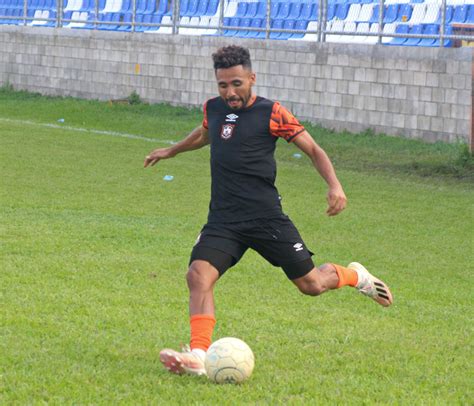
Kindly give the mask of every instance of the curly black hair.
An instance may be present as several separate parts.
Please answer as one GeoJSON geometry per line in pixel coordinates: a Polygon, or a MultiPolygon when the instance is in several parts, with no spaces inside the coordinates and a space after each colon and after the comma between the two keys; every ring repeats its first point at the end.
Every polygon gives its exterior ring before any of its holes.
{"type": "Polygon", "coordinates": [[[230,68],[236,66],[241,65],[245,68],[251,70],[252,68],[249,50],[246,48],[234,45],[231,45],[220,48],[214,53],[212,55],[215,70],[219,69],[223,69],[230,68]]]}

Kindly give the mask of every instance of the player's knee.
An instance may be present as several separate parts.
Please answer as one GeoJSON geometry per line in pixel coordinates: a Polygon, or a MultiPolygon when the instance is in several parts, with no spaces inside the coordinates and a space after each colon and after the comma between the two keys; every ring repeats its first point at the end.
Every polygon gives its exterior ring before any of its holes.
{"type": "Polygon", "coordinates": [[[190,290],[207,290],[211,289],[215,282],[215,278],[212,278],[207,271],[204,266],[197,265],[194,261],[189,267],[186,277],[187,283],[190,290]]]}
{"type": "Polygon", "coordinates": [[[332,272],[334,271],[334,267],[333,265],[329,263],[322,264],[324,265],[319,266],[319,271],[325,273],[332,272]]]}
{"type": "Polygon", "coordinates": [[[312,281],[304,284],[298,285],[298,290],[299,288],[300,292],[306,295],[313,296],[317,296],[321,294],[325,291],[322,286],[321,284],[316,281],[312,281]]]}

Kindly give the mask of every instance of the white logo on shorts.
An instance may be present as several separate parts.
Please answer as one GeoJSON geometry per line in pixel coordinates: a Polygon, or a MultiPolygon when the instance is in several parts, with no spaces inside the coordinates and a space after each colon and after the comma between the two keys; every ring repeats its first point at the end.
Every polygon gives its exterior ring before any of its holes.
{"type": "Polygon", "coordinates": [[[295,251],[299,251],[303,250],[303,244],[301,243],[297,243],[292,246],[295,248],[295,251]]]}

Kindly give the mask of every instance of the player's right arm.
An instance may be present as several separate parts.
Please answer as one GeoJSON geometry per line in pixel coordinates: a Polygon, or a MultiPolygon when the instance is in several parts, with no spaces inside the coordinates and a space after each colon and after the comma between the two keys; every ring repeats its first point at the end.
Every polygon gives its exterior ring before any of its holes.
{"type": "Polygon", "coordinates": [[[144,163],[144,167],[153,166],[162,159],[166,159],[171,158],[180,153],[201,148],[209,144],[208,129],[201,125],[196,128],[184,139],[176,144],[166,148],[161,148],[153,150],[150,154],[146,156],[144,163]]]}

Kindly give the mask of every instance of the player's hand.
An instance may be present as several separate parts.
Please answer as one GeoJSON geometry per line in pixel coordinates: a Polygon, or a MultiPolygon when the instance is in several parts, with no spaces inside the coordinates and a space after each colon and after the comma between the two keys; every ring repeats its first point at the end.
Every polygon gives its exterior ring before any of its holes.
{"type": "Polygon", "coordinates": [[[162,159],[166,159],[171,158],[174,156],[170,148],[162,148],[154,150],[153,150],[150,154],[145,157],[144,163],[144,167],[153,166],[162,159]]]}
{"type": "Polygon", "coordinates": [[[333,187],[329,189],[327,196],[328,208],[326,212],[328,216],[333,216],[338,214],[345,209],[347,203],[347,199],[343,190],[339,185],[338,187],[333,187]]]}

